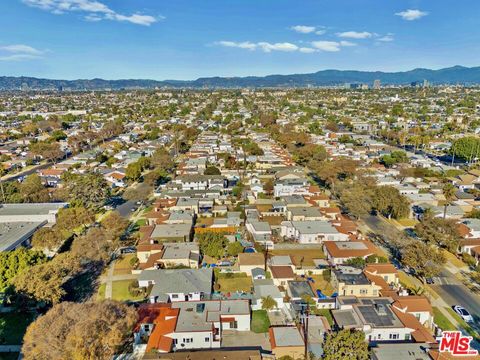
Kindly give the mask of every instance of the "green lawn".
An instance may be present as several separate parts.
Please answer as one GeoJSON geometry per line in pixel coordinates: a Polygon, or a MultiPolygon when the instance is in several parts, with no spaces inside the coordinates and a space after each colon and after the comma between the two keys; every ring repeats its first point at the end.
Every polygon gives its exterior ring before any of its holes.
{"type": "Polygon", "coordinates": [[[257,310],[252,312],[251,329],[253,332],[258,333],[267,333],[270,326],[270,322],[268,316],[267,311],[263,310],[257,310]]]}
{"type": "Polygon", "coordinates": [[[22,313],[14,312],[6,313],[0,314],[0,344],[13,345],[18,345],[22,344],[23,337],[27,327],[32,322],[34,317],[33,314],[26,312],[22,313]]]}
{"type": "Polygon", "coordinates": [[[144,218],[137,220],[136,222],[136,226],[141,227],[141,226],[145,226],[149,223],[147,223],[147,219],[142,219],[144,218]]]}
{"type": "Polygon", "coordinates": [[[114,275],[120,275],[131,274],[132,267],[130,261],[137,256],[135,255],[137,254],[125,254],[115,260],[114,267],[114,275]]]}
{"type": "Polygon", "coordinates": [[[327,320],[331,327],[332,326],[334,325],[334,320],[331,311],[328,309],[317,309],[313,312],[317,315],[324,316],[327,320]]]}
{"type": "Polygon", "coordinates": [[[122,280],[120,281],[116,281],[112,282],[112,298],[113,300],[122,301],[137,301],[142,300],[146,297],[142,295],[138,296],[132,296],[129,291],[129,284],[133,281],[131,280],[122,280]]]}
{"type": "Polygon", "coordinates": [[[451,308],[450,307],[446,307],[447,310],[452,316],[468,334],[478,341],[480,338],[479,334],[468,324],[451,308]]]}
{"type": "Polygon", "coordinates": [[[433,307],[434,317],[434,322],[444,331],[452,331],[457,330],[455,326],[450,322],[440,310],[439,308],[435,307],[433,307]]]}
{"type": "Polygon", "coordinates": [[[220,292],[232,292],[239,291],[250,292],[252,287],[252,279],[244,273],[237,273],[228,275],[226,274],[220,273],[216,275],[216,283],[220,285],[220,292]]]}
{"type": "Polygon", "coordinates": [[[105,297],[106,284],[101,284],[98,289],[97,298],[98,300],[102,300],[106,298],[105,297]]]}

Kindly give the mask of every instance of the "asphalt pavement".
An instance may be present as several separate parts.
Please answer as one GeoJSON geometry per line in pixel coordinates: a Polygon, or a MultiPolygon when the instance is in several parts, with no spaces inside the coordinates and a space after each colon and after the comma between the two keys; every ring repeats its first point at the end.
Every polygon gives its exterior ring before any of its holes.
{"type": "MultiPolygon", "coordinates": [[[[435,284],[429,286],[450,306],[460,305],[466,308],[474,317],[478,325],[480,322],[480,296],[476,295],[461,282],[452,272],[445,268],[444,268],[440,274],[434,278],[435,284]]],[[[381,218],[377,216],[369,216],[361,220],[375,233],[382,236],[387,242],[392,241],[393,237],[397,239],[401,238],[404,234],[392,225],[381,218]]]]}

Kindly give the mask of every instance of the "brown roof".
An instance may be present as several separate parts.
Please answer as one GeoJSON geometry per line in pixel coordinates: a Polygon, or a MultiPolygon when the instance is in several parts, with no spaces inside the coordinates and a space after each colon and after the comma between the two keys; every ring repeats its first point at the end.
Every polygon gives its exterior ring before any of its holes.
{"type": "Polygon", "coordinates": [[[365,272],[366,271],[373,274],[398,274],[398,271],[392,264],[388,263],[380,263],[376,264],[367,264],[365,268],[365,272]]]}
{"type": "Polygon", "coordinates": [[[400,320],[405,327],[415,330],[412,334],[413,339],[417,342],[425,343],[423,342],[435,343],[436,341],[427,329],[420,323],[416,317],[408,313],[404,313],[393,306],[391,309],[400,320]]]}
{"type": "Polygon", "coordinates": [[[272,273],[272,277],[278,279],[294,279],[295,275],[291,267],[289,266],[270,266],[270,269],[272,273]]]}
{"type": "Polygon", "coordinates": [[[343,249],[338,247],[338,242],[334,241],[325,241],[324,244],[326,250],[332,257],[339,258],[365,257],[376,253],[377,251],[376,247],[372,243],[368,241],[355,241],[357,242],[365,244],[366,248],[364,249],[343,249]]]}
{"type": "Polygon", "coordinates": [[[422,296],[402,296],[397,298],[393,304],[396,308],[400,309],[409,313],[414,312],[428,312],[433,314],[433,310],[431,305],[429,301],[426,297],[422,296]]]}
{"type": "Polygon", "coordinates": [[[462,237],[466,237],[470,234],[470,230],[469,227],[462,223],[458,223],[460,224],[457,224],[457,228],[459,233],[462,237]]]}

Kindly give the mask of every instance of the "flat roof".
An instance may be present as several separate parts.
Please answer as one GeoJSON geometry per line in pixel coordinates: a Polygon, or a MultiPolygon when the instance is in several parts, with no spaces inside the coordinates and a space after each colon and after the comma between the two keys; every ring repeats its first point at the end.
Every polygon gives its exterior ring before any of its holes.
{"type": "Polygon", "coordinates": [[[0,204],[0,216],[7,216],[30,215],[48,215],[49,213],[58,211],[61,208],[65,207],[69,203],[24,203],[20,204],[0,204]]]}
{"type": "Polygon", "coordinates": [[[7,251],[12,250],[19,246],[23,242],[29,238],[38,228],[47,223],[46,220],[42,222],[12,222],[0,223],[0,251],[7,251]]]}

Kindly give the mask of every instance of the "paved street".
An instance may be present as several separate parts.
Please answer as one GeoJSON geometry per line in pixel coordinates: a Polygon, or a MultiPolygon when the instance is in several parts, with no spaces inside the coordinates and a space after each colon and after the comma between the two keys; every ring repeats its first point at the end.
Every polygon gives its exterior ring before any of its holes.
{"type": "MultiPolygon", "coordinates": [[[[119,212],[119,213],[122,217],[129,218],[133,212],[132,209],[137,208],[140,206],[135,203],[139,200],[143,200],[141,199],[132,199],[134,200],[129,200],[118,206],[115,210],[119,212]]],[[[145,188],[149,187],[147,184],[143,183],[139,183],[136,187],[136,189],[141,191],[145,188]]]]}
{"type": "MultiPolygon", "coordinates": [[[[476,318],[476,322],[480,323],[480,296],[473,293],[449,270],[445,268],[438,277],[434,278],[435,284],[430,286],[442,299],[447,306],[458,305],[462,305],[476,318]]],[[[369,216],[362,220],[375,233],[381,235],[385,240],[390,241],[401,238],[402,233],[392,225],[381,218],[376,216],[369,216]]]]}

